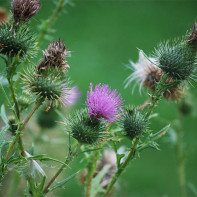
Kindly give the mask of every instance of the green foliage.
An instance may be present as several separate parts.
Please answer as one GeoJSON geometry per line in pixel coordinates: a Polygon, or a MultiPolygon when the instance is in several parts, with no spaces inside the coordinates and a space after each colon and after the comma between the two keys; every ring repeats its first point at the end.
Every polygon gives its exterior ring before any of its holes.
{"type": "Polygon", "coordinates": [[[160,68],[172,78],[176,80],[186,80],[190,78],[191,78],[195,71],[196,63],[196,49],[190,45],[189,45],[185,39],[176,39],[178,40],[163,42],[165,43],[160,43],[158,47],[155,51],[155,55],[157,59],[157,63],[160,68]]]}
{"type": "Polygon", "coordinates": [[[60,182],[56,182],[54,186],[48,189],[48,192],[50,192],[58,188],[61,188],[68,182],[73,178],[79,173],[79,171],[73,174],[67,178],[60,182]]]}

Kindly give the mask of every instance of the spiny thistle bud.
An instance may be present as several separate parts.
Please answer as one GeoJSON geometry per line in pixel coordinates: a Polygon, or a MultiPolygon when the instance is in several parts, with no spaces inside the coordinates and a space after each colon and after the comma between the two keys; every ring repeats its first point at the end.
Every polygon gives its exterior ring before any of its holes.
{"type": "MultiPolygon", "coordinates": [[[[135,71],[130,75],[129,75],[125,81],[126,83],[125,88],[127,88],[132,82],[132,81],[136,79],[136,82],[140,84],[140,91],[142,87],[143,86],[149,89],[153,92],[155,91],[156,87],[156,83],[160,81],[163,75],[161,68],[160,68],[154,64],[156,61],[156,59],[152,58],[146,58],[142,50],[140,50],[139,53],[139,59],[137,63],[135,63],[131,61],[130,64],[129,69],[135,71]]],[[[163,96],[168,100],[179,100],[184,95],[184,91],[180,83],[177,88],[170,88],[165,91],[164,90],[163,96]]],[[[166,84],[169,84],[174,82],[174,80],[170,78],[169,77],[166,81],[166,84]]]]}
{"type": "Polygon", "coordinates": [[[57,69],[61,69],[63,71],[67,71],[67,69],[69,66],[65,60],[67,52],[66,48],[63,42],[59,39],[57,42],[53,42],[49,44],[47,49],[46,50],[41,53],[43,53],[44,59],[43,61],[39,63],[38,68],[38,69],[41,73],[42,71],[52,67],[55,67],[57,69]]]}
{"type": "Polygon", "coordinates": [[[12,116],[8,118],[8,123],[10,127],[9,129],[13,136],[14,135],[15,135],[18,128],[18,126],[16,122],[16,119],[12,116]]]}
{"type": "Polygon", "coordinates": [[[48,70],[41,74],[43,75],[36,74],[38,70],[30,70],[26,72],[23,76],[22,80],[26,86],[24,88],[30,93],[34,93],[37,97],[37,101],[41,102],[41,103],[45,101],[45,100],[49,101],[50,105],[52,105],[57,106],[59,102],[60,102],[66,105],[68,101],[70,88],[68,86],[69,83],[67,78],[61,73],[54,72],[53,68],[48,70]]]}
{"type": "Polygon", "coordinates": [[[169,75],[172,79],[177,80],[187,80],[192,77],[195,71],[196,63],[196,52],[195,48],[188,44],[186,40],[182,39],[178,40],[177,40],[170,42],[161,43],[155,51],[156,60],[156,64],[162,69],[162,71],[169,75]]]}
{"type": "Polygon", "coordinates": [[[93,144],[99,141],[102,137],[103,131],[102,133],[103,128],[102,124],[99,120],[95,119],[90,119],[88,116],[88,112],[87,110],[83,110],[78,112],[73,116],[75,117],[71,117],[66,120],[67,130],[70,134],[70,135],[81,143],[86,144],[93,144]]]}
{"type": "Polygon", "coordinates": [[[90,92],[87,93],[87,99],[86,104],[89,109],[89,117],[91,118],[93,117],[99,119],[97,120],[106,121],[110,121],[112,122],[117,120],[117,116],[121,110],[122,108],[122,99],[120,94],[115,90],[111,91],[108,85],[102,85],[100,84],[96,86],[94,92],[93,90],[93,86],[91,82],[90,87],[90,92]]]}
{"type": "Polygon", "coordinates": [[[1,8],[0,9],[0,25],[1,25],[7,22],[8,18],[8,14],[7,14],[6,10],[5,10],[1,8]]]}
{"type": "Polygon", "coordinates": [[[188,43],[192,45],[197,48],[197,23],[195,20],[194,24],[193,29],[188,38],[188,43]]]}
{"type": "Polygon", "coordinates": [[[147,126],[147,121],[144,116],[141,112],[135,109],[134,110],[128,109],[127,109],[124,114],[119,121],[120,126],[123,130],[125,135],[131,140],[136,137],[143,133],[146,130],[147,126]]]}
{"type": "Polygon", "coordinates": [[[7,24],[5,24],[1,26],[0,31],[0,53],[5,55],[9,55],[13,57],[19,54],[20,52],[20,57],[23,57],[25,54],[30,55],[35,49],[35,39],[31,32],[30,33],[30,29],[25,25],[21,25],[17,27],[14,31],[16,32],[11,31],[11,26],[7,24]]]}
{"type": "Polygon", "coordinates": [[[16,24],[20,23],[21,22],[25,22],[27,21],[33,16],[40,10],[40,1],[38,0],[12,0],[11,7],[12,7],[11,9],[15,23],[16,24]]]}

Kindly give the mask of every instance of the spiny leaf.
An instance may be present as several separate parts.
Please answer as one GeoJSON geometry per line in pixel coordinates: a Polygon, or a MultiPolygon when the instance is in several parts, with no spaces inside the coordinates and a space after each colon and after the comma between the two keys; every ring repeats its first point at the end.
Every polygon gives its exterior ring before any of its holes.
{"type": "Polygon", "coordinates": [[[104,175],[106,174],[110,167],[110,165],[105,165],[102,170],[98,173],[96,177],[93,179],[92,184],[90,195],[90,197],[95,197],[96,195],[97,194],[101,192],[105,192],[104,191],[103,187],[102,189],[100,185],[102,178],[103,180],[104,175]]]}
{"type": "Polygon", "coordinates": [[[48,189],[48,192],[50,192],[56,189],[56,188],[60,188],[73,178],[79,173],[79,171],[73,174],[67,178],[60,182],[58,182],[52,187],[48,189]]]}

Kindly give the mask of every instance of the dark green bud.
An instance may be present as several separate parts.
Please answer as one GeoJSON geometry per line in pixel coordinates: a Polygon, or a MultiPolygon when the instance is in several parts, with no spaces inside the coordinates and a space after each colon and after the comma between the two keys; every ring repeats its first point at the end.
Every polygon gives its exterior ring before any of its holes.
{"type": "Polygon", "coordinates": [[[196,52],[195,48],[188,44],[187,40],[182,39],[170,42],[161,43],[158,48],[155,52],[156,57],[158,66],[159,67],[173,79],[176,80],[186,80],[192,77],[193,73],[195,72],[196,62],[196,52]]]}
{"type": "Polygon", "coordinates": [[[21,25],[16,27],[18,28],[14,28],[7,24],[5,24],[1,26],[0,31],[0,53],[5,55],[9,55],[13,57],[17,56],[19,53],[22,58],[24,55],[29,53],[30,56],[35,50],[35,39],[31,32],[30,33],[30,29],[25,25],[21,25]]]}
{"type": "Polygon", "coordinates": [[[16,135],[16,132],[18,128],[18,126],[14,117],[12,117],[12,116],[8,118],[8,123],[10,127],[9,129],[12,134],[12,135],[16,135]]]}
{"type": "Polygon", "coordinates": [[[128,138],[132,140],[134,138],[138,136],[143,133],[146,129],[147,125],[147,122],[143,114],[139,111],[135,110],[127,109],[124,114],[121,118],[119,122],[120,123],[120,127],[123,129],[124,133],[128,138]]]}
{"type": "Polygon", "coordinates": [[[40,127],[43,128],[50,129],[55,127],[57,123],[55,122],[58,121],[58,117],[56,112],[55,112],[53,108],[50,108],[49,110],[49,108],[45,106],[45,108],[42,108],[38,113],[37,117],[37,121],[40,127]]]}
{"type": "Polygon", "coordinates": [[[73,116],[75,117],[70,117],[66,122],[67,126],[67,130],[70,134],[70,135],[81,143],[86,144],[93,144],[99,141],[100,138],[101,140],[102,132],[102,128],[103,130],[102,124],[99,120],[95,119],[90,119],[88,116],[88,112],[87,110],[83,110],[79,112],[78,112],[73,116]]]}
{"type": "Polygon", "coordinates": [[[179,105],[179,109],[182,114],[186,116],[191,114],[193,109],[193,105],[191,101],[186,99],[183,99],[179,105]]]}

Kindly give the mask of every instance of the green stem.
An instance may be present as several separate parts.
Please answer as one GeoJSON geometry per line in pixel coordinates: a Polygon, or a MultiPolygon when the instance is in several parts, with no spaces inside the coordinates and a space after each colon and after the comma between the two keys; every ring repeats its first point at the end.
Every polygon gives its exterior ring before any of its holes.
{"type": "Polygon", "coordinates": [[[185,169],[185,163],[183,150],[182,139],[182,118],[181,111],[179,115],[178,125],[176,129],[175,129],[177,137],[176,146],[176,152],[178,167],[178,171],[180,184],[181,190],[181,195],[182,197],[186,197],[187,195],[186,190],[186,186],[185,169]]]}
{"type": "Polygon", "coordinates": [[[43,194],[47,193],[49,188],[53,183],[55,180],[60,174],[69,163],[73,160],[74,156],[76,156],[77,153],[81,146],[81,145],[79,142],[78,144],[74,150],[73,152],[69,152],[69,154],[66,159],[64,163],[66,164],[63,164],[51,179],[44,189],[43,192],[43,194]]]}
{"type": "Polygon", "coordinates": [[[167,75],[164,75],[157,85],[156,88],[156,89],[153,95],[152,96],[151,102],[149,106],[148,110],[145,117],[147,119],[149,118],[154,108],[160,99],[162,95],[162,93],[168,88],[165,86],[165,82],[168,77],[167,75]]]}
{"type": "Polygon", "coordinates": [[[132,146],[126,159],[116,173],[113,177],[106,190],[105,195],[104,193],[103,197],[106,197],[109,193],[116,182],[120,176],[124,171],[131,160],[134,158],[135,154],[136,147],[139,141],[139,138],[136,138],[132,146]]]}
{"type": "Polygon", "coordinates": [[[99,152],[97,151],[95,151],[92,156],[92,160],[91,158],[90,161],[88,163],[88,173],[86,177],[86,186],[85,184],[86,192],[86,197],[90,197],[91,192],[92,180],[97,167],[97,161],[99,158],[99,152]]]}
{"type": "MultiPolygon", "coordinates": [[[[32,109],[27,117],[24,121],[20,128],[19,129],[13,140],[8,149],[7,154],[5,160],[5,161],[9,161],[8,160],[17,142],[20,137],[21,132],[24,130],[28,122],[36,110],[39,108],[40,104],[41,103],[36,103],[34,107],[32,109]]],[[[23,151],[22,154],[24,153],[24,147],[23,149],[22,139],[20,139],[19,143],[23,151]]]]}
{"type": "Polygon", "coordinates": [[[62,9],[64,5],[65,2],[65,4],[69,1],[67,0],[68,1],[64,0],[59,0],[59,2],[56,8],[51,16],[47,21],[46,19],[46,22],[43,27],[41,31],[40,36],[38,38],[38,45],[39,47],[41,43],[44,38],[45,34],[46,35],[49,28],[54,22],[58,14],[62,9]]]}

